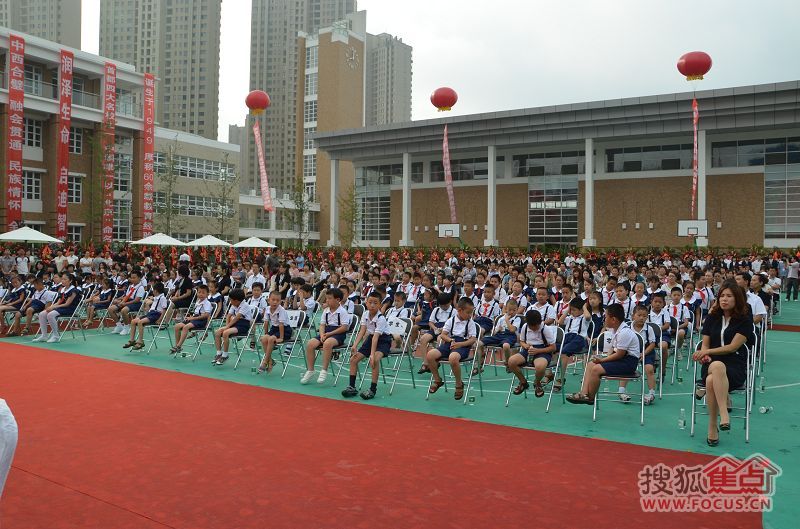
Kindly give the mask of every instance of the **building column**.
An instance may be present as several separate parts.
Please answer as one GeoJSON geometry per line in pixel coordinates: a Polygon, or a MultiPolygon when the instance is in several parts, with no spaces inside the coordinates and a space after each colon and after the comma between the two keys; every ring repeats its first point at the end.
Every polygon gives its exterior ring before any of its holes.
{"type": "Polygon", "coordinates": [[[401,239],[399,242],[399,246],[409,247],[415,245],[411,237],[411,153],[403,153],[403,169],[402,192],[402,214],[401,239]]]}
{"type": "MultiPolygon", "coordinates": [[[[698,151],[697,155],[698,159],[697,204],[697,220],[707,220],[706,204],[707,190],[706,172],[707,168],[707,155],[706,130],[698,130],[698,151]]],[[[707,236],[705,237],[696,237],[696,245],[699,247],[706,247],[710,244],[707,236]]]]}
{"type": "Polygon", "coordinates": [[[487,191],[487,205],[486,238],[484,242],[484,247],[499,246],[497,238],[496,221],[496,198],[497,192],[496,157],[496,146],[490,145],[487,150],[487,166],[488,170],[487,191]]]}
{"type": "Polygon", "coordinates": [[[274,234],[277,229],[277,211],[274,207],[269,213],[269,217],[270,229],[273,234],[269,241],[272,244],[276,244],[276,238],[274,234]]]}
{"type": "Polygon", "coordinates": [[[594,235],[594,163],[594,147],[592,138],[585,138],[585,171],[584,202],[585,209],[584,214],[584,238],[580,246],[587,247],[593,247],[597,244],[594,235]]]}
{"type": "Polygon", "coordinates": [[[330,186],[329,195],[330,203],[329,220],[330,228],[329,239],[326,246],[339,246],[340,242],[339,237],[339,212],[338,208],[339,166],[339,159],[332,158],[330,161],[331,165],[330,176],[330,186]]]}

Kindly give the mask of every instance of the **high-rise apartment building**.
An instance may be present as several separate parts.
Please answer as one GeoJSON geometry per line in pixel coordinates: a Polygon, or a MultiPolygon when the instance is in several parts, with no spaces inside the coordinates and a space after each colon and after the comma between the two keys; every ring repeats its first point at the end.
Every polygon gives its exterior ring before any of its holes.
{"type": "Polygon", "coordinates": [[[365,64],[366,83],[365,98],[365,121],[367,126],[411,121],[412,51],[412,47],[404,43],[401,39],[385,33],[377,35],[368,34],[365,64]]]}
{"type": "Polygon", "coordinates": [[[221,0],[102,0],[100,18],[100,55],[132,64],[140,71],[153,73],[158,79],[156,112],[157,120],[161,126],[193,133],[212,139],[217,139],[218,122],[221,0]]]}
{"type": "Polygon", "coordinates": [[[20,32],[25,33],[77,49],[81,49],[81,0],[0,0],[0,25],[20,32]]]}
{"type": "MultiPolygon", "coordinates": [[[[302,103],[303,94],[298,92],[298,78],[305,73],[298,68],[299,52],[297,41],[299,33],[312,34],[321,28],[326,27],[356,11],[356,0],[252,0],[250,71],[250,90],[261,89],[270,95],[271,105],[260,119],[263,136],[264,151],[270,186],[276,188],[280,194],[292,188],[302,168],[298,166],[296,156],[298,141],[302,141],[302,124],[297,121],[297,102],[302,103]]],[[[259,174],[252,137],[248,141],[250,154],[242,182],[242,193],[253,191],[260,195],[259,174]]],[[[251,124],[252,116],[247,123],[249,129],[251,124]]]]}

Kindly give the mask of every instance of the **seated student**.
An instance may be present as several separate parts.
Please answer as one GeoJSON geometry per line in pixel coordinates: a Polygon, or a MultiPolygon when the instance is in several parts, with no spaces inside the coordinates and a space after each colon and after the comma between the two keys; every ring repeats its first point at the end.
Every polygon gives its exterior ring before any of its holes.
{"type": "Polygon", "coordinates": [[[568,366],[571,361],[573,356],[587,350],[589,346],[589,339],[588,332],[590,324],[592,320],[591,313],[583,307],[589,303],[586,303],[576,297],[569,302],[569,312],[562,315],[557,323],[564,328],[565,335],[562,351],[560,371],[562,378],[555,380],[554,385],[554,391],[560,391],[565,382],[564,375],[568,366]]]}
{"type": "MultiPolygon", "coordinates": [[[[340,304],[348,314],[352,315],[355,311],[355,303],[349,298],[350,290],[347,284],[342,284],[338,289],[342,291],[343,297],[340,304]]],[[[327,295],[326,300],[327,302],[327,295]]]]}
{"type": "Polygon", "coordinates": [[[130,332],[130,325],[131,313],[136,314],[141,308],[143,300],[145,296],[145,289],[141,282],[140,272],[134,271],[130,273],[128,287],[123,296],[119,296],[109,305],[107,313],[108,318],[118,323],[110,333],[123,335],[130,332]]]}
{"type": "Polygon", "coordinates": [[[268,296],[264,295],[263,290],[263,284],[257,282],[253,282],[251,288],[251,297],[244,300],[253,308],[257,324],[263,323],[264,311],[268,305],[268,296]]]}
{"type": "Polygon", "coordinates": [[[485,333],[490,333],[494,325],[494,320],[501,314],[502,310],[500,305],[494,297],[496,289],[493,285],[489,284],[484,289],[483,296],[476,308],[475,313],[475,320],[477,324],[483,328],[485,333]]]}
{"type": "Polygon", "coordinates": [[[682,299],[682,303],[690,314],[690,323],[695,329],[699,331],[699,325],[701,318],[701,310],[702,298],[699,293],[695,291],[695,283],[692,281],[686,281],[683,286],[684,288],[682,299]]]}
{"type": "Polygon", "coordinates": [[[633,313],[633,308],[635,307],[635,303],[629,298],[629,292],[625,283],[619,283],[616,288],[616,296],[611,302],[611,304],[617,304],[622,305],[625,317],[625,321],[630,321],[633,313]]]}
{"type": "Polygon", "coordinates": [[[419,272],[415,272],[413,276],[413,284],[409,286],[407,293],[406,306],[409,308],[414,309],[418,303],[423,300],[423,293],[425,289],[422,285],[422,277],[419,272]]]}
{"type": "MultiPolygon", "coordinates": [[[[649,310],[645,307],[638,304],[634,310],[633,318],[631,322],[624,324],[643,337],[645,348],[644,350],[645,370],[649,390],[647,394],[643,396],[644,401],[644,405],[650,405],[654,403],[655,399],[656,382],[654,365],[655,361],[656,334],[651,326],[647,324],[649,310]]],[[[619,399],[624,402],[630,402],[631,396],[626,393],[627,380],[621,380],[618,387],[619,399]]]]}
{"type": "Polygon", "coordinates": [[[649,308],[650,303],[650,299],[646,293],[646,289],[645,284],[641,282],[637,282],[634,286],[634,293],[631,297],[635,305],[642,305],[649,308]]]}
{"type": "Polygon", "coordinates": [[[465,280],[463,283],[463,293],[459,299],[464,298],[468,298],[476,307],[480,302],[480,297],[475,294],[474,282],[471,280],[465,280]]]}
{"type": "MultiPolygon", "coordinates": [[[[698,273],[696,276],[696,291],[701,300],[699,307],[700,313],[699,321],[697,321],[698,329],[702,326],[703,321],[707,315],[713,303],[715,297],[712,287],[706,283],[706,275],[698,273]]],[[[711,277],[713,283],[713,274],[711,277]]]]}
{"type": "Polygon", "coordinates": [[[606,307],[611,304],[614,300],[616,296],[617,278],[613,276],[609,276],[606,280],[605,288],[602,289],[601,292],[603,303],[606,307]]]}
{"type": "Polygon", "coordinates": [[[308,384],[315,374],[314,368],[317,350],[322,348],[322,364],[317,383],[322,384],[327,380],[328,370],[333,354],[333,349],[344,345],[351,321],[352,316],[341,304],[344,297],[343,290],[336,288],[330,288],[326,294],[326,307],[320,320],[319,335],[309,341],[306,345],[306,362],[308,367],[301,379],[301,384],[308,384]]]}
{"type": "Polygon", "coordinates": [[[103,278],[101,288],[92,295],[87,306],[86,319],[83,325],[85,328],[89,328],[93,323],[96,311],[108,309],[111,303],[115,293],[112,282],[109,278],[103,278]]]}
{"type": "MultiPolygon", "coordinates": [[[[377,391],[377,383],[380,372],[380,362],[383,356],[388,355],[390,351],[392,339],[387,317],[380,312],[380,294],[374,290],[368,296],[366,302],[366,310],[361,318],[361,325],[358,335],[353,343],[350,361],[349,384],[342,392],[342,397],[351,398],[358,394],[355,386],[358,373],[358,364],[368,356],[371,369],[371,383],[369,389],[361,392],[361,399],[368,400],[374,398],[377,391]]],[[[398,291],[394,299],[398,299],[397,295],[405,293],[398,291]]]]}
{"type": "Polygon", "coordinates": [[[28,296],[27,290],[23,284],[23,280],[21,276],[17,275],[12,277],[11,282],[11,288],[7,294],[2,304],[0,304],[0,329],[1,331],[5,320],[5,312],[16,312],[20,310],[25,301],[28,296]]]}
{"type": "Polygon", "coordinates": [[[33,315],[41,312],[56,300],[56,293],[50,291],[45,288],[41,279],[35,277],[34,282],[34,292],[25,300],[20,309],[14,313],[14,320],[8,332],[7,337],[26,335],[31,332],[30,328],[32,323],[33,315]],[[27,317],[25,327],[21,329],[21,319],[23,316],[27,317]]]}
{"type": "Polygon", "coordinates": [[[62,286],[59,290],[57,299],[47,308],[43,309],[39,314],[39,334],[32,341],[37,342],[46,340],[49,344],[60,341],[59,329],[57,321],[59,317],[72,315],[79,305],[81,298],[79,291],[73,284],[74,276],[68,273],[61,274],[61,282],[62,286]],[[48,323],[51,331],[48,338],[48,323]]]}
{"type": "Polygon", "coordinates": [[[497,319],[491,332],[491,335],[485,335],[478,343],[476,347],[476,364],[471,374],[475,375],[483,371],[484,348],[487,346],[492,347],[502,347],[503,359],[506,364],[511,355],[511,349],[517,345],[517,333],[522,323],[522,318],[518,313],[518,308],[514,299],[509,299],[504,308],[503,316],[497,319]]]}
{"type": "Polygon", "coordinates": [[[226,321],[225,325],[216,330],[214,334],[216,353],[215,357],[212,361],[212,365],[223,365],[227,360],[229,356],[228,352],[230,343],[230,338],[234,336],[245,336],[249,334],[252,323],[255,316],[254,310],[249,304],[244,301],[245,297],[244,291],[239,288],[230,290],[229,299],[230,303],[226,317],[226,321]]]}
{"type": "MultiPolygon", "coordinates": [[[[177,354],[181,352],[182,346],[191,331],[202,331],[206,329],[214,313],[215,307],[209,300],[209,285],[201,285],[197,287],[197,297],[193,312],[175,325],[174,331],[175,335],[175,345],[171,349],[171,354],[177,354]]],[[[217,285],[212,280],[212,284],[217,285]]]]}
{"type": "Polygon", "coordinates": [[[582,387],[580,392],[571,394],[566,397],[567,401],[574,404],[587,404],[592,405],[600,385],[602,376],[629,376],[635,374],[642,353],[636,333],[629,327],[624,327],[624,311],[619,304],[607,306],[605,319],[607,332],[611,334],[611,340],[607,343],[610,349],[606,349],[607,356],[595,356],[587,366],[582,387]]]}
{"type": "Polygon", "coordinates": [[[672,301],[666,308],[668,315],[678,321],[678,330],[676,334],[677,345],[677,349],[681,349],[689,324],[690,312],[683,302],[683,289],[676,286],[672,288],[670,293],[672,301]]]}
{"type": "Polygon", "coordinates": [[[299,295],[298,294],[300,287],[305,284],[304,278],[298,276],[291,278],[289,288],[286,297],[283,301],[284,308],[293,310],[298,308],[299,295]]]}
{"type": "Polygon", "coordinates": [[[290,324],[288,312],[281,304],[281,298],[278,292],[274,291],[269,294],[268,305],[265,310],[264,319],[269,325],[268,332],[260,337],[260,342],[264,352],[264,356],[258,370],[259,374],[265,372],[270,373],[274,367],[275,363],[271,356],[274,348],[290,340],[292,336],[293,330],[290,324]]]}
{"type": "Polygon", "coordinates": [[[777,315],[780,295],[782,288],[782,279],[779,277],[777,268],[773,266],[769,269],[767,283],[768,287],[771,289],[773,313],[777,315]]]}
{"type": "Polygon", "coordinates": [[[402,292],[408,294],[408,289],[412,286],[411,279],[411,275],[408,271],[404,271],[401,275],[401,281],[395,285],[395,292],[402,292]]]}
{"type": "Polygon", "coordinates": [[[528,305],[528,300],[525,294],[525,284],[519,279],[512,282],[511,292],[509,295],[509,300],[513,300],[517,307],[517,314],[522,315],[525,311],[528,305]]]}
{"type": "Polygon", "coordinates": [[[536,303],[528,306],[527,312],[534,310],[540,313],[542,320],[545,325],[551,325],[555,323],[556,317],[555,308],[548,302],[549,292],[546,287],[539,287],[536,291],[536,303]]]}
{"type": "Polygon", "coordinates": [[[543,325],[541,313],[537,310],[529,310],[525,316],[525,322],[519,330],[519,338],[520,350],[509,358],[508,365],[511,372],[519,379],[519,384],[512,392],[518,396],[528,389],[529,385],[523,372],[522,367],[527,364],[532,365],[535,369],[535,378],[534,385],[536,397],[542,397],[544,393],[542,382],[546,371],[552,359],[552,354],[556,352],[556,344],[557,332],[555,326],[543,325]]]}
{"type": "Polygon", "coordinates": [[[649,276],[647,280],[648,284],[648,287],[645,293],[652,299],[654,295],[660,292],[664,293],[666,296],[666,292],[664,289],[660,279],[658,276],[653,274],[649,276]]]}
{"type": "Polygon", "coordinates": [[[772,302],[772,295],[768,293],[764,290],[765,284],[765,280],[763,274],[753,274],[753,275],[750,281],[750,290],[753,295],[761,300],[761,305],[765,306],[762,316],[766,317],[768,308],[772,302]]]}
{"type": "Polygon", "coordinates": [[[313,324],[312,320],[317,308],[317,303],[313,296],[313,287],[309,284],[303,284],[299,290],[299,304],[298,309],[305,311],[305,327],[311,327],[313,324]]]}
{"type": "Polygon", "coordinates": [[[212,306],[211,319],[222,319],[224,316],[222,308],[225,302],[224,295],[218,290],[219,286],[218,282],[214,281],[210,281],[208,284],[208,300],[212,306]]]}
{"type": "MultiPolygon", "coordinates": [[[[438,296],[438,305],[432,311],[429,318],[427,330],[420,330],[420,335],[415,353],[415,355],[425,360],[427,353],[429,344],[438,338],[444,325],[453,315],[453,310],[451,297],[447,294],[441,293],[438,296]]],[[[417,374],[421,374],[429,372],[427,364],[423,361],[423,364],[417,374]]]]}
{"type": "Polygon", "coordinates": [[[427,366],[432,375],[433,381],[428,392],[435,393],[444,383],[439,375],[438,366],[439,360],[446,357],[449,363],[455,379],[455,385],[454,398],[459,401],[464,395],[464,388],[460,366],[460,362],[468,358],[471,347],[476,342],[478,335],[478,325],[471,319],[474,307],[469,299],[461,299],[458,303],[456,313],[447,320],[442,328],[440,337],[441,342],[439,346],[428,351],[425,358],[427,366]]]}
{"type": "Polygon", "coordinates": [[[556,322],[561,321],[562,317],[568,315],[571,301],[576,297],[573,290],[572,286],[566,284],[561,287],[561,297],[555,304],[556,322]]]}
{"type": "Polygon", "coordinates": [[[413,318],[414,326],[413,324],[411,335],[408,342],[414,345],[421,330],[429,328],[429,319],[435,305],[434,300],[434,294],[432,290],[426,290],[422,294],[423,300],[418,304],[416,312],[413,318]]]}
{"type": "Polygon", "coordinates": [[[123,348],[132,348],[132,350],[139,350],[144,348],[144,327],[147,325],[154,325],[160,320],[170,303],[164,293],[164,288],[163,284],[159,282],[155,282],[152,287],[152,291],[153,297],[147,314],[139,318],[134,318],[131,322],[131,330],[130,339],[127,343],[123,345],[123,348]]]}
{"type": "MultiPolygon", "coordinates": [[[[669,352],[672,337],[671,336],[670,316],[664,306],[665,304],[665,295],[663,291],[659,291],[652,296],[651,309],[648,318],[648,322],[654,323],[661,328],[661,342],[659,346],[661,353],[660,361],[665,368],[668,364],[669,352]]],[[[666,369],[663,370],[666,374],[666,369]]]]}
{"type": "Polygon", "coordinates": [[[394,296],[394,304],[389,308],[385,314],[387,318],[411,318],[411,308],[406,307],[406,294],[403,292],[398,290],[394,296]]]}

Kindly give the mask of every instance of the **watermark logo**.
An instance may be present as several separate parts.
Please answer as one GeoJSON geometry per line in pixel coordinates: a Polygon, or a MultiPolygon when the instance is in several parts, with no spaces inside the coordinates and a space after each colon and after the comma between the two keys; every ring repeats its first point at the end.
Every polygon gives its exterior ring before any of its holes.
{"type": "Polygon", "coordinates": [[[727,453],[704,465],[688,466],[683,464],[671,467],[663,464],[645,466],[638,474],[641,508],[647,512],[771,512],[776,478],[782,474],[782,468],[761,454],[757,453],[741,460],[727,453]]]}

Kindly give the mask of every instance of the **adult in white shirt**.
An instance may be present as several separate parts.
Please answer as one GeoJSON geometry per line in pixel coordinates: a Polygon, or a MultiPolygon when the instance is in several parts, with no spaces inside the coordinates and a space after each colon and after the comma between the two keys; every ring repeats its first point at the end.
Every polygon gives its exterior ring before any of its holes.
{"type": "Polygon", "coordinates": [[[743,290],[746,294],[747,302],[750,308],[754,324],[759,325],[767,314],[766,308],[760,297],[749,290],[750,282],[752,278],[750,274],[746,272],[742,273],[736,274],[735,279],[737,283],[743,290]]]}
{"type": "Polygon", "coordinates": [[[15,419],[5,400],[0,399],[0,497],[1,497],[14,455],[18,440],[18,427],[15,419]]]}
{"type": "Polygon", "coordinates": [[[56,267],[57,272],[60,273],[66,268],[67,263],[67,259],[64,255],[62,250],[56,250],[56,256],[53,260],[56,267]]]}

